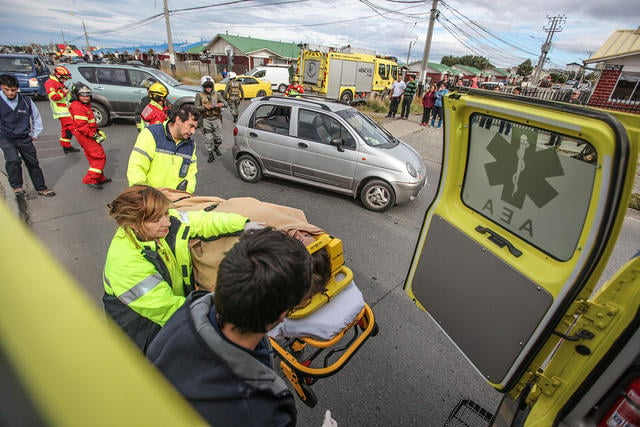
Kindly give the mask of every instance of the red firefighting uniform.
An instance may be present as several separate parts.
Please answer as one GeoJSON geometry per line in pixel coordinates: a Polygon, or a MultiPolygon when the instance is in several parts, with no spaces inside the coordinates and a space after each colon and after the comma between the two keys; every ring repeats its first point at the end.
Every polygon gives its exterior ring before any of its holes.
{"type": "Polygon", "coordinates": [[[294,96],[302,94],[304,94],[304,88],[302,85],[296,84],[290,84],[287,88],[285,92],[285,96],[294,96]]]}
{"type": "Polygon", "coordinates": [[[62,147],[71,147],[71,141],[73,121],[69,109],[69,104],[71,96],[69,92],[65,91],[66,87],[63,83],[59,81],[55,75],[50,75],[49,79],[45,83],[45,89],[50,102],[53,115],[54,118],[60,120],[61,130],[59,142],[62,147]]]}
{"type": "Polygon", "coordinates": [[[86,175],[81,181],[86,184],[99,184],[107,180],[103,172],[106,161],[106,155],[102,145],[96,142],[94,138],[98,129],[90,103],[85,104],[80,101],[76,100],[71,103],[69,108],[73,122],[72,132],[82,147],[89,164],[89,168],[86,175]]]}
{"type": "Polygon", "coordinates": [[[161,124],[167,120],[167,109],[160,104],[154,101],[150,101],[147,105],[143,110],[140,116],[147,126],[155,124],[161,124]]]}

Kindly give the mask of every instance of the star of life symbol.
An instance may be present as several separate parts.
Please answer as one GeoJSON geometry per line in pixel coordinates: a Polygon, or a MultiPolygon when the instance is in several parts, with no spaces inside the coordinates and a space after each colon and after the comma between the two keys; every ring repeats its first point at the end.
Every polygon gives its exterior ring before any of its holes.
{"type": "Polygon", "coordinates": [[[534,130],[514,127],[510,142],[500,134],[496,134],[486,148],[496,161],[484,164],[490,186],[502,185],[501,200],[521,210],[527,196],[540,209],[560,194],[546,179],[564,175],[557,151],[550,149],[537,150],[536,143],[538,134],[534,130]]]}

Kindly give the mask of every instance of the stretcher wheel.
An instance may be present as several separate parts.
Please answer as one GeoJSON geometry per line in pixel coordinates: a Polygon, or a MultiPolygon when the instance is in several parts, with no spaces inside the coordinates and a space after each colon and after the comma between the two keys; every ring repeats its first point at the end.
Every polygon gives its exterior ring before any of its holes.
{"type": "Polygon", "coordinates": [[[377,322],[374,322],[374,325],[370,334],[371,337],[376,336],[379,332],[379,328],[377,322]]]}
{"type": "Polygon", "coordinates": [[[316,406],[318,401],[315,392],[310,388],[312,387],[308,385],[301,382],[299,385],[303,392],[304,392],[306,399],[302,399],[302,396],[300,396],[301,399],[304,404],[311,408],[315,407],[316,406]]]}

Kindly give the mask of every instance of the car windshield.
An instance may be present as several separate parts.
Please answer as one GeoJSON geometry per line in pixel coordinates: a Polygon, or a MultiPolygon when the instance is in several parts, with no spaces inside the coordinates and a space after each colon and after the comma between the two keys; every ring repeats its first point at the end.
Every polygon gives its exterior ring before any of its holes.
{"type": "Polygon", "coordinates": [[[173,87],[181,85],[182,83],[162,71],[155,69],[147,69],[150,73],[157,77],[164,82],[170,83],[168,84],[173,87]]]}
{"type": "Polygon", "coordinates": [[[351,127],[360,135],[367,145],[375,147],[391,147],[396,145],[400,142],[384,129],[379,126],[367,116],[354,109],[350,108],[335,112],[341,117],[348,122],[351,127]]]}
{"type": "Polygon", "coordinates": [[[31,60],[27,58],[9,58],[5,57],[0,59],[0,72],[19,73],[29,73],[33,72],[33,66],[31,60]]]}

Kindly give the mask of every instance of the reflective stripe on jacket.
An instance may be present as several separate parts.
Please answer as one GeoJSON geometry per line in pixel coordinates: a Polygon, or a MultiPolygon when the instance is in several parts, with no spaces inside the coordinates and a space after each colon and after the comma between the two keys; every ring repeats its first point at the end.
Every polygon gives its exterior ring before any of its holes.
{"type": "Polygon", "coordinates": [[[234,235],[242,231],[248,218],[235,214],[200,211],[181,213],[171,209],[169,215],[171,223],[167,237],[158,241],[141,242],[130,229],[118,228],[107,253],[103,276],[103,284],[105,292],[105,307],[107,311],[125,331],[131,337],[140,335],[138,329],[143,327],[150,333],[156,333],[158,328],[150,328],[145,319],[162,326],[184,302],[184,298],[193,288],[191,277],[192,267],[190,251],[188,245],[190,239],[234,235]]]}
{"type": "Polygon", "coordinates": [[[72,115],[69,111],[69,105],[71,98],[70,92],[65,92],[66,86],[53,75],[50,75],[49,79],[45,83],[45,87],[50,103],[54,119],[55,118],[68,117],[72,115]]]}
{"type": "Polygon", "coordinates": [[[140,132],[130,156],[127,171],[128,185],[145,184],[155,187],[166,187],[183,190],[193,193],[196,187],[197,159],[195,149],[195,143],[189,138],[176,144],[168,129],[168,123],[149,126],[140,132]]]}

